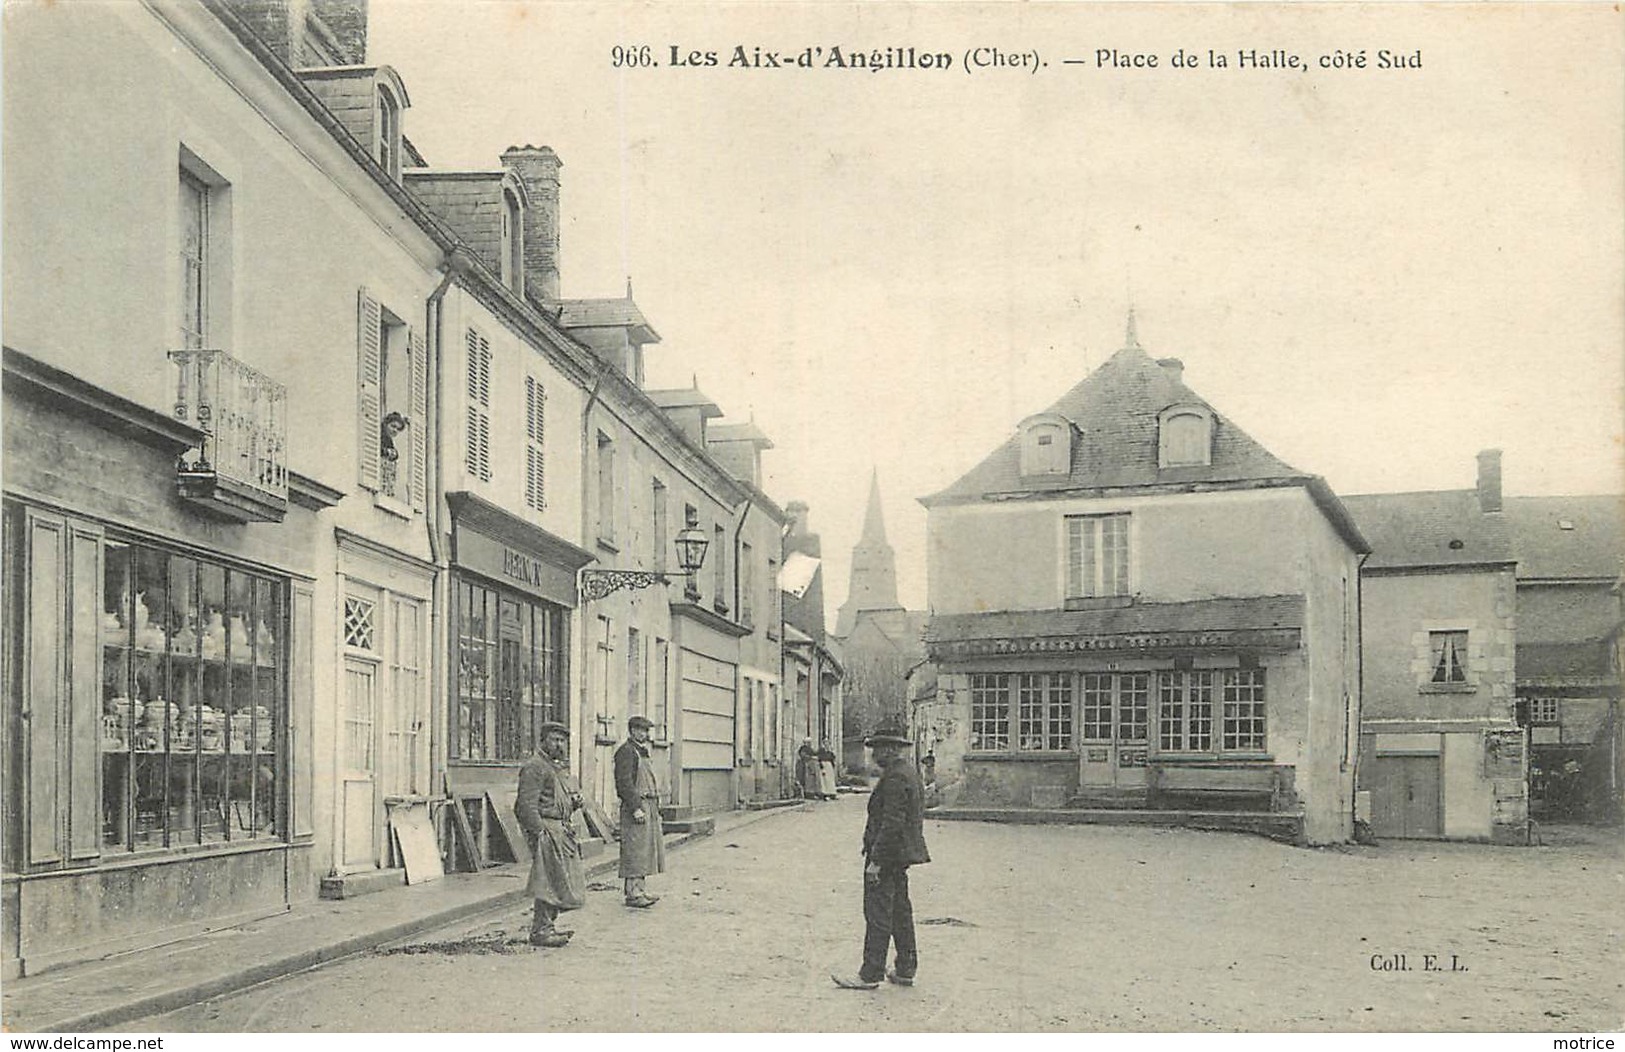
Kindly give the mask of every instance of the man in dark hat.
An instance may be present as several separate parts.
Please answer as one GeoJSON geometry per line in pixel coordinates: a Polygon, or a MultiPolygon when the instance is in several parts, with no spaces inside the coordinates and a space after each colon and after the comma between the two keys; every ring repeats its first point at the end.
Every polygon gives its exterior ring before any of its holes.
{"type": "Polygon", "coordinates": [[[931,861],[923,837],[924,790],[918,773],[904,749],[913,744],[901,719],[887,717],[865,741],[882,773],[870,796],[862,849],[864,856],[864,913],[866,925],[862,967],[856,976],[831,975],[837,986],[849,989],[875,989],[883,978],[897,985],[912,986],[918,963],[912,906],[908,893],[907,867],[931,861]],[[886,969],[888,946],[896,944],[895,968],[886,969]]]}
{"type": "Polygon", "coordinates": [[[663,871],[663,829],[660,811],[660,789],[649,747],[652,722],[642,715],[632,715],[628,721],[629,738],[614,753],[615,784],[620,803],[620,874],[624,882],[625,905],[641,909],[653,906],[659,897],[646,892],[644,884],[646,876],[663,871]]]}
{"type": "Polygon", "coordinates": [[[531,945],[554,948],[566,945],[574,931],[555,928],[558,913],[584,907],[586,884],[584,865],[572,821],[573,813],[583,805],[582,794],[567,769],[568,727],[561,723],[545,722],[538,727],[539,749],[521,767],[514,809],[530,843],[533,858],[528,890],[535,902],[530,937],[531,945]]]}

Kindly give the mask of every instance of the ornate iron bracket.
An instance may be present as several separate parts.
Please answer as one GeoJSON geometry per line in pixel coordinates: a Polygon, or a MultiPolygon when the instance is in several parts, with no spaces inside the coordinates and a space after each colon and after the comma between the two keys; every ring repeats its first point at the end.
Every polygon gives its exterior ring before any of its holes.
{"type": "Polygon", "coordinates": [[[625,589],[634,590],[646,588],[658,584],[666,584],[671,581],[665,574],[638,570],[596,569],[582,569],[580,573],[579,591],[582,601],[587,602],[599,600],[619,590],[625,589]]]}

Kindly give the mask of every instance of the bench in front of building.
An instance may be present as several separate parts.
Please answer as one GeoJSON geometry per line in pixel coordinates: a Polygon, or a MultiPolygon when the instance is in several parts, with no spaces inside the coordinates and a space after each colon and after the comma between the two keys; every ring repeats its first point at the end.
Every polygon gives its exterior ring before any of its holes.
{"type": "Polygon", "coordinates": [[[1148,771],[1148,800],[1161,805],[1195,802],[1218,809],[1285,810],[1292,793],[1292,768],[1266,764],[1153,764],[1148,771]]]}

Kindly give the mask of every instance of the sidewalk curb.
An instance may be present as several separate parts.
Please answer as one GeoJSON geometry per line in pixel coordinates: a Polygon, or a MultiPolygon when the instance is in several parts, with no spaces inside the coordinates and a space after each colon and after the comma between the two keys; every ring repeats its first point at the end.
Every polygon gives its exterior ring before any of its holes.
{"type": "MultiPolygon", "coordinates": [[[[258,962],[221,975],[70,1017],[37,1024],[30,1032],[39,1033],[96,1031],[144,1017],[161,1014],[378,948],[389,943],[403,941],[416,934],[482,914],[514,908],[528,901],[523,889],[505,891],[336,942],[308,948],[267,961],[258,962]]],[[[728,812],[741,815],[740,820],[728,823],[728,832],[775,815],[791,812],[792,808],[777,808],[758,812],[728,812]]],[[[716,833],[689,833],[680,835],[665,846],[669,851],[712,836],[716,833]]],[[[598,876],[618,868],[618,858],[605,858],[587,867],[587,876],[598,876]]]]}

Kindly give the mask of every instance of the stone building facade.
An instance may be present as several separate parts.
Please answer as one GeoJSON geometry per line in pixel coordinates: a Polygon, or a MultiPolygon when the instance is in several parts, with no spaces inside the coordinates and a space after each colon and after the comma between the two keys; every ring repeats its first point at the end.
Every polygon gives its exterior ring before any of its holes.
{"type": "Polygon", "coordinates": [[[1013,437],[953,485],[927,498],[930,613],[925,646],[937,672],[932,709],[950,713],[958,731],[935,742],[935,773],[946,802],[965,806],[1173,808],[1261,813],[1260,824],[1311,843],[1345,840],[1352,834],[1354,748],[1359,719],[1357,563],[1369,546],[1324,481],[1281,463],[1186,385],[1178,359],[1152,359],[1139,344],[1131,322],[1126,346],[1048,410],[1024,419],[1013,437]]]}
{"type": "Polygon", "coordinates": [[[1369,822],[1378,837],[1436,837],[1523,842],[1527,830],[1525,735],[1514,718],[1515,643],[1518,626],[1514,552],[1501,498],[1498,450],[1480,456],[1480,477],[1477,489],[1351,496],[1345,501],[1374,548],[1360,576],[1364,686],[1359,787],[1369,798],[1369,822]]]}

